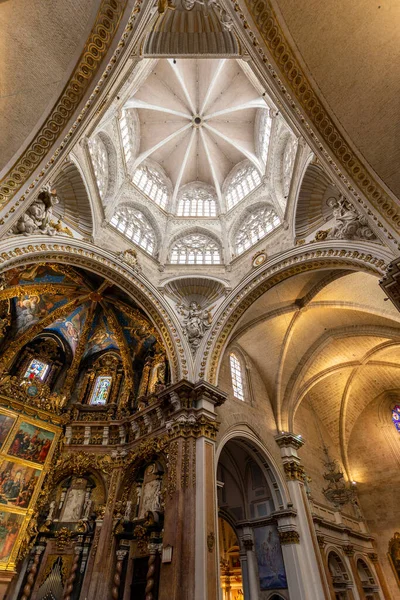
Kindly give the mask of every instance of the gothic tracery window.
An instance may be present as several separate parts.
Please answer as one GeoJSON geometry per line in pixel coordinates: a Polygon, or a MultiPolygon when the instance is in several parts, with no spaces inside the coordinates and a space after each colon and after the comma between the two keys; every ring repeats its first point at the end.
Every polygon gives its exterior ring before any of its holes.
{"type": "Polygon", "coordinates": [[[49,369],[49,364],[48,364],[35,358],[31,360],[31,361],[24,375],[24,379],[31,379],[36,378],[41,381],[45,381],[44,380],[49,369]]]}
{"type": "Polygon", "coordinates": [[[395,427],[398,432],[400,433],[400,405],[396,405],[392,410],[392,420],[395,427]]]}
{"type": "Polygon", "coordinates": [[[244,392],[242,370],[241,363],[235,354],[231,352],[230,357],[230,363],[231,377],[234,396],[238,399],[244,401],[244,392]]]}
{"type": "Polygon", "coordinates": [[[267,159],[270,141],[271,130],[272,124],[272,120],[269,114],[269,110],[264,110],[260,124],[259,133],[260,153],[262,161],[266,163],[267,159]]]}
{"type": "Polygon", "coordinates": [[[106,404],[109,394],[111,386],[112,381],[112,377],[108,376],[98,376],[96,380],[92,394],[90,398],[90,405],[102,405],[106,404]]]}
{"type": "Polygon", "coordinates": [[[148,166],[141,165],[136,170],[133,177],[134,184],[164,210],[166,206],[168,198],[168,189],[158,172],[154,169],[148,166]]]}
{"type": "Polygon", "coordinates": [[[291,178],[292,176],[297,146],[297,140],[294,136],[290,136],[286,144],[283,156],[282,169],[283,185],[283,189],[284,197],[287,198],[289,193],[291,178]]]}
{"type": "Polygon", "coordinates": [[[236,253],[240,254],[255,244],[261,239],[280,225],[280,221],[279,217],[271,206],[261,206],[249,214],[242,223],[236,234],[234,242],[236,253]]]}
{"type": "Polygon", "coordinates": [[[152,255],[154,254],[156,245],[156,238],[154,230],[146,218],[141,211],[133,207],[126,206],[122,206],[117,208],[110,222],[115,227],[124,235],[152,255]]]}
{"type": "Polygon", "coordinates": [[[232,178],[227,189],[226,194],[227,207],[230,209],[257,187],[261,184],[261,178],[260,174],[255,166],[249,163],[241,167],[232,178]]]}
{"type": "Polygon", "coordinates": [[[202,217],[216,217],[216,200],[210,192],[204,189],[198,188],[193,189],[189,189],[182,194],[179,200],[177,215],[185,217],[193,216],[202,217]]]}
{"type": "Polygon", "coordinates": [[[105,145],[98,135],[89,140],[88,146],[99,192],[101,198],[103,198],[107,190],[108,172],[108,157],[105,145]]]}
{"type": "Polygon", "coordinates": [[[177,240],[174,244],[171,251],[171,264],[203,264],[207,265],[212,264],[221,264],[221,257],[220,248],[216,241],[206,235],[198,233],[191,233],[177,240]]]}
{"type": "Polygon", "coordinates": [[[120,124],[122,143],[126,161],[127,162],[132,158],[133,152],[132,129],[128,111],[123,109],[120,124]]]}

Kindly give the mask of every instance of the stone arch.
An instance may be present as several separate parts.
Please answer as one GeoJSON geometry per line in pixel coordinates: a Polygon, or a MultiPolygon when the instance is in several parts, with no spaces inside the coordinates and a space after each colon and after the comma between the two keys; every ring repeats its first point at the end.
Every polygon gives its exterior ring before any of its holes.
{"type": "Polygon", "coordinates": [[[273,258],[265,263],[261,268],[251,272],[227,298],[214,315],[214,325],[202,343],[201,351],[196,361],[196,368],[199,378],[205,378],[212,383],[217,382],[220,365],[220,359],[230,339],[237,322],[254,301],[278,283],[295,275],[308,271],[334,269],[342,269],[352,271],[362,271],[378,276],[382,276],[391,259],[391,254],[388,250],[368,242],[361,245],[350,241],[346,242],[345,246],[340,242],[321,242],[287,251],[281,255],[273,258]]]}
{"type": "MultiPolygon", "coordinates": [[[[129,200],[125,198],[121,198],[120,202],[115,206],[113,214],[111,218],[115,215],[119,208],[124,208],[124,207],[136,209],[142,213],[150,225],[154,232],[155,236],[155,247],[154,252],[152,256],[156,258],[157,257],[163,242],[163,237],[156,219],[151,210],[146,206],[145,202],[141,202],[129,200]]],[[[132,241],[123,234],[121,234],[130,242],[132,241]]]]}
{"type": "Polygon", "coordinates": [[[112,140],[110,136],[102,130],[97,133],[97,134],[103,143],[106,149],[108,158],[108,176],[107,187],[106,192],[102,201],[104,205],[108,204],[112,199],[116,191],[117,187],[117,168],[118,158],[116,149],[112,140]]]}
{"type": "MultiPolygon", "coordinates": [[[[274,205],[272,201],[266,200],[255,199],[252,203],[248,205],[238,214],[231,227],[229,233],[229,242],[231,246],[233,252],[235,255],[235,239],[239,229],[247,217],[256,210],[263,207],[271,208],[274,212],[279,218],[279,214],[274,205]]],[[[274,232],[276,228],[270,232],[254,244],[254,245],[258,244],[261,240],[265,239],[274,232]]]]}
{"type": "Polygon", "coordinates": [[[19,247],[15,248],[15,238],[7,238],[0,243],[0,273],[12,267],[46,261],[50,263],[55,262],[86,268],[108,279],[134,298],[136,302],[150,318],[159,332],[164,342],[171,367],[171,378],[173,383],[182,378],[193,379],[190,350],[182,331],[178,319],[157,289],[141,274],[133,270],[128,264],[124,264],[111,252],[94,248],[93,245],[79,240],[60,237],[54,237],[49,240],[43,236],[31,236],[28,241],[26,237],[21,242],[19,247]]]}

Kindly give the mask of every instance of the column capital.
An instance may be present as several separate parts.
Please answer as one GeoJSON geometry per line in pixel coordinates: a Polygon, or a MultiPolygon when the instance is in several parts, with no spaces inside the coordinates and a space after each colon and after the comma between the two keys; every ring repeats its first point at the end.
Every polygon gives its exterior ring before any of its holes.
{"type": "Polygon", "coordinates": [[[378,563],[378,557],[377,553],[373,552],[369,553],[368,552],[368,557],[372,563],[378,563]]]}
{"type": "Polygon", "coordinates": [[[281,545],[295,544],[299,544],[300,542],[300,536],[299,534],[296,530],[293,529],[289,530],[278,531],[279,538],[281,545]]]}
{"type": "Polygon", "coordinates": [[[343,546],[343,550],[346,555],[347,556],[351,557],[354,556],[355,550],[354,551],[354,546],[350,544],[343,546]]]}
{"type": "Polygon", "coordinates": [[[304,468],[297,460],[292,460],[284,462],[283,466],[286,477],[287,480],[292,481],[304,481],[305,477],[305,472],[304,468]]]}
{"type": "Polygon", "coordinates": [[[226,401],[227,394],[223,392],[216,387],[202,380],[195,383],[190,382],[186,380],[181,381],[168,387],[159,394],[159,399],[171,405],[177,411],[183,408],[187,408],[202,409],[215,414],[215,407],[222,405],[226,401]]]}
{"type": "Polygon", "coordinates": [[[275,440],[280,448],[291,448],[297,450],[304,445],[305,441],[301,435],[296,435],[290,432],[283,432],[275,437],[275,440]]]}
{"type": "Polygon", "coordinates": [[[243,546],[246,551],[252,551],[253,549],[254,543],[253,545],[253,540],[249,538],[245,538],[247,539],[243,539],[242,542],[243,546]]]}

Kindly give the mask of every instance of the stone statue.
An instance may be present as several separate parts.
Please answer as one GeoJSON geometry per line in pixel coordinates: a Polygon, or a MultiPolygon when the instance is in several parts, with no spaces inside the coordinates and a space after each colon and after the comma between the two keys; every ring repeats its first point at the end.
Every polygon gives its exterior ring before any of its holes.
{"type": "Polygon", "coordinates": [[[333,215],[335,219],[335,223],[331,230],[328,232],[327,239],[356,240],[361,240],[376,241],[377,238],[369,226],[368,219],[364,216],[359,214],[353,205],[340,194],[339,198],[332,197],[327,200],[327,205],[333,208],[333,215]]]}
{"type": "Polygon", "coordinates": [[[11,229],[10,233],[15,235],[27,235],[40,234],[53,235],[57,232],[55,228],[51,223],[53,206],[59,202],[55,191],[46,188],[41,190],[38,196],[16,223],[11,229]]]}
{"type": "Polygon", "coordinates": [[[193,351],[197,349],[200,344],[201,340],[206,332],[211,326],[211,309],[206,310],[202,309],[198,303],[193,301],[190,304],[188,308],[182,305],[177,306],[178,313],[183,316],[183,325],[186,336],[193,351]]]}
{"type": "Polygon", "coordinates": [[[89,494],[86,495],[88,496],[86,496],[83,508],[83,519],[89,519],[91,506],[92,506],[92,501],[89,494]]]}
{"type": "Polygon", "coordinates": [[[141,267],[139,264],[136,250],[132,248],[133,249],[127,249],[118,253],[117,252],[117,257],[122,261],[129,265],[134,270],[138,272],[142,271],[141,267]]]}
{"type": "Polygon", "coordinates": [[[128,500],[126,504],[126,506],[124,516],[124,520],[125,522],[129,522],[131,518],[132,505],[132,501],[130,500],[128,500]]]}
{"type": "Polygon", "coordinates": [[[50,502],[48,516],[47,514],[46,521],[52,521],[55,508],[55,500],[54,500],[50,502]]]}
{"type": "Polygon", "coordinates": [[[224,29],[230,31],[233,26],[233,22],[230,16],[222,6],[218,0],[182,0],[181,3],[183,8],[188,11],[191,11],[196,5],[204,7],[206,16],[210,9],[214,9],[219,15],[220,21],[224,29]]]}

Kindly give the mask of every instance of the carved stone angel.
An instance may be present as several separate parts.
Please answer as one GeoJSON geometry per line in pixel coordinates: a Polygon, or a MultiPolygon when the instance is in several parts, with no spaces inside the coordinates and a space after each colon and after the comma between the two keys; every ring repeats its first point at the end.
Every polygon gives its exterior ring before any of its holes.
{"type": "Polygon", "coordinates": [[[183,326],[192,350],[197,349],[200,344],[201,340],[206,332],[211,326],[211,309],[206,310],[202,309],[199,303],[192,301],[187,309],[184,305],[178,305],[177,308],[178,312],[183,316],[183,326]]]}
{"type": "Polygon", "coordinates": [[[35,201],[30,205],[24,214],[23,214],[12,228],[10,233],[25,236],[36,234],[41,234],[54,235],[56,232],[55,228],[51,225],[51,221],[53,206],[58,203],[58,199],[55,190],[43,189],[39,194],[35,201]]]}
{"type": "Polygon", "coordinates": [[[341,195],[338,199],[333,197],[328,199],[327,203],[333,210],[333,215],[335,219],[335,224],[328,234],[327,239],[365,240],[374,241],[377,239],[374,233],[369,226],[368,219],[364,216],[359,214],[353,205],[341,195]]]}

